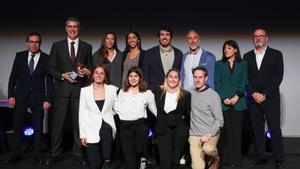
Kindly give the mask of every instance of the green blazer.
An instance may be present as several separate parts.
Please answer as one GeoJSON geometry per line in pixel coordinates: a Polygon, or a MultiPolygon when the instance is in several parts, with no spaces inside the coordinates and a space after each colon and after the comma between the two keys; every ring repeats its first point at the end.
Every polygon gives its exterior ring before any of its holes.
{"type": "MultiPolygon", "coordinates": [[[[239,61],[241,62],[235,61],[234,66],[233,73],[231,74],[229,63],[228,61],[226,61],[220,60],[216,62],[215,67],[214,82],[215,80],[215,90],[217,91],[221,98],[223,100],[227,98],[231,98],[235,95],[237,94],[240,96],[238,102],[234,105],[234,109],[237,111],[242,111],[246,109],[247,109],[247,105],[245,96],[245,92],[247,81],[247,62],[243,60],[239,61]]],[[[222,100],[222,110],[224,111],[228,110],[231,106],[225,105],[222,100]]]]}

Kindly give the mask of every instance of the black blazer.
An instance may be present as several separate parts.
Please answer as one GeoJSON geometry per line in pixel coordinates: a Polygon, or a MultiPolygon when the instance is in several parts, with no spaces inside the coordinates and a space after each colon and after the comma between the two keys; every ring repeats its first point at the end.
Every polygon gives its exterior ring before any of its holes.
{"type": "Polygon", "coordinates": [[[168,113],[165,112],[164,109],[166,95],[160,87],[155,87],[157,88],[154,88],[153,92],[155,96],[155,100],[157,108],[157,117],[156,121],[155,130],[157,134],[164,134],[166,131],[167,127],[169,127],[174,128],[178,126],[182,126],[186,128],[187,132],[189,128],[190,111],[191,109],[190,104],[191,106],[191,95],[189,92],[182,89],[183,95],[178,101],[176,109],[168,113]]]}
{"type": "MultiPolygon", "coordinates": [[[[141,50],[138,63],[138,67],[142,70],[143,70],[143,67],[144,57],[146,53],[146,51],[145,50],[141,50]]],[[[128,53],[129,52],[123,52],[122,65],[122,73],[123,71],[123,65],[128,53]]]]}
{"type": "Polygon", "coordinates": [[[46,69],[48,62],[49,56],[41,51],[40,52],[40,57],[35,69],[31,76],[28,64],[28,59],[29,51],[28,50],[17,53],[14,61],[12,70],[10,75],[8,87],[8,97],[15,97],[17,102],[21,102],[25,101],[30,97],[34,98],[34,101],[39,104],[43,103],[44,101],[51,102],[52,98],[52,80],[47,73],[46,69]]]}
{"type": "MultiPolygon", "coordinates": [[[[143,66],[144,79],[145,79],[151,90],[155,87],[163,84],[165,77],[165,75],[162,62],[161,59],[159,45],[148,50],[147,51],[145,55],[143,66]]],[[[172,46],[173,47],[175,56],[172,68],[176,68],[179,70],[181,69],[181,65],[183,54],[180,50],[172,46]]]]}
{"type": "Polygon", "coordinates": [[[283,56],[281,52],[277,50],[267,47],[261,66],[259,71],[256,62],[256,56],[253,49],[244,55],[243,59],[247,61],[248,63],[248,84],[246,89],[249,96],[250,96],[255,92],[259,92],[265,94],[266,94],[267,98],[271,99],[274,101],[280,101],[280,96],[279,87],[282,81],[283,77],[284,67],[283,60],[283,56]]]}
{"type": "Polygon", "coordinates": [[[75,93],[76,97],[79,97],[80,91],[80,89],[85,81],[86,81],[86,78],[79,78],[79,76],[76,80],[76,83],[72,84],[64,80],[61,80],[61,74],[67,72],[77,71],[77,67],[76,63],[80,62],[80,63],[85,65],[90,71],[92,68],[92,46],[89,44],[83,41],[79,40],[78,50],[77,53],[76,58],[76,62],[74,63],[71,61],[68,47],[68,43],[67,39],[61,41],[55,42],[52,46],[50,54],[48,69],[49,72],[55,79],[53,95],[55,97],[69,97],[72,91],[75,90],[75,93]]]}

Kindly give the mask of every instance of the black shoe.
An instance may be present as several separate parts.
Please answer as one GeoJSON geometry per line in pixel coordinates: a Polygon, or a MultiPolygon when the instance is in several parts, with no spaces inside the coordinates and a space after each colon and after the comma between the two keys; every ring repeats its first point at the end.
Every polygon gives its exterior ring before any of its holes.
{"type": "Polygon", "coordinates": [[[265,158],[260,158],[254,161],[249,165],[252,167],[260,167],[265,164],[267,163],[267,159],[265,158]]]}
{"type": "Polygon", "coordinates": [[[13,155],[4,162],[7,164],[11,164],[16,163],[22,159],[23,158],[19,155],[13,155]]]}
{"type": "Polygon", "coordinates": [[[276,169],[283,169],[284,167],[283,161],[276,161],[275,165],[276,167],[276,169]]]}
{"type": "Polygon", "coordinates": [[[61,158],[58,156],[52,156],[50,155],[45,161],[45,165],[50,166],[48,165],[52,165],[58,162],[61,158]]]}
{"type": "Polygon", "coordinates": [[[86,162],[85,158],[81,157],[74,157],[74,161],[73,159],[74,163],[75,163],[79,164],[83,166],[86,166],[87,164],[87,160],[86,162]]]}
{"type": "Polygon", "coordinates": [[[42,165],[43,163],[43,161],[41,157],[39,156],[35,156],[34,155],[33,160],[37,165],[42,165]]]}
{"type": "Polygon", "coordinates": [[[111,163],[106,161],[105,161],[103,165],[102,169],[111,169],[111,163]]]}

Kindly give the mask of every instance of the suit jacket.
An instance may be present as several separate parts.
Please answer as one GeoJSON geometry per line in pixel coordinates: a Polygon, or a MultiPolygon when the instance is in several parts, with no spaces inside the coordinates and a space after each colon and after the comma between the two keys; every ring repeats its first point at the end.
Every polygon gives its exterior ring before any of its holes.
{"type": "Polygon", "coordinates": [[[116,128],[114,118],[114,113],[113,108],[114,102],[117,97],[117,89],[115,86],[111,85],[104,85],[105,91],[105,101],[101,112],[95,101],[93,94],[93,83],[92,85],[85,87],[81,89],[79,107],[79,122],[80,134],[80,138],[87,138],[87,142],[90,143],[97,143],[101,140],[99,133],[100,129],[102,125],[102,119],[112,127],[112,135],[114,139],[116,132],[116,128]]]}
{"type": "Polygon", "coordinates": [[[55,78],[54,89],[54,94],[53,92],[54,97],[69,97],[72,91],[74,90],[76,97],[79,97],[80,89],[86,79],[87,78],[82,78],[78,77],[76,80],[77,82],[73,84],[70,83],[65,80],[61,80],[62,76],[61,77],[62,73],[68,72],[77,71],[77,63],[80,63],[79,62],[84,65],[88,67],[87,68],[91,70],[92,66],[92,46],[89,44],[83,41],[79,40],[78,49],[75,63],[72,63],[69,52],[67,39],[61,41],[55,42],[52,46],[50,54],[48,69],[49,73],[55,78]]]}
{"type": "MultiPolygon", "coordinates": [[[[143,67],[144,78],[151,89],[154,89],[154,87],[158,86],[163,84],[165,77],[165,75],[161,58],[159,46],[157,46],[147,50],[144,60],[143,67]]],[[[172,47],[174,50],[174,54],[175,56],[172,68],[177,68],[179,71],[181,67],[182,57],[183,53],[178,49],[174,47],[172,47]]]]}
{"type": "MultiPolygon", "coordinates": [[[[144,57],[146,53],[146,51],[145,50],[141,50],[138,63],[138,67],[142,70],[143,70],[143,67],[144,57]]],[[[122,67],[122,72],[123,70],[123,65],[128,53],[129,52],[123,52],[122,67]]]]}
{"type": "Polygon", "coordinates": [[[254,52],[254,50],[252,50],[245,54],[243,58],[247,61],[248,65],[248,79],[249,81],[247,87],[247,92],[250,97],[254,92],[259,92],[265,94],[266,94],[267,98],[272,100],[275,101],[280,101],[280,94],[279,87],[282,81],[283,77],[284,67],[283,60],[283,56],[281,52],[277,50],[267,47],[265,53],[260,69],[258,70],[256,62],[256,56],[254,52]]]}
{"type": "MultiPolygon", "coordinates": [[[[210,88],[214,89],[214,75],[215,67],[216,57],[211,53],[203,49],[202,49],[203,51],[200,58],[198,66],[204,66],[208,71],[208,79],[206,83],[207,84],[208,84],[210,88]]],[[[182,81],[182,85],[184,85],[185,71],[185,66],[184,68],[185,60],[188,54],[190,54],[190,52],[188,52],[183,55],[183,56],[181,68],[180,72],[182,81]]]]}
{"type": "MultiPolygon", "coordinates": [[[[242,60],[240,62],[238,61],[235,62],[234,65],[233,73],[231,74],[230,66],[228,61],[226,61],[220,60],[216,62],[215,67],[215,73],[214,77],[215,81],[215,89],[218,93],[220,96],[221,100],[228,98],[231,98],[236,95],[240,95],[239,99],[235,105],[234,104],[234,109],[237,111],[241,111],[247,109],[247,104],[244,95],[246,89],[247,81],[247,62],[242,60]]],[[[224,102],[222,101],[222,110],[224,111],[229,110],[230,106],[224,104],[224,102]]]]}
{"type": "Polygon", "coordinates": [[[178,126],[182,126],[186,128],[186,129],[188,133],[189,127],[189,116],[191,108],[190,106],[191,104],[191,94],[188,92],[182,89],[183,95],[178,101],[176,109],[168,113],[165,112],[164,108],[166,95],[160,87],[155,87],[157,88],[154,88],[153,92],[155,96],[155,100],[157,108],[157,118],[155,126],[156,133],[159,134],[163,134],[165,133],[167,128],[169,127],[174,128],[178,126]],[[185,117],[184,119],[181,117],[185,117]]]}
{"type": "Polygon", "coordinates": [[[28,50],[17,53],[14,61],[12,70],[10,75],[8,87],[8,97],[15,97],[17,102],[22,102],[28,100],[29,96],[33,98],[36,103],[43,103],[44,101],[51,102],[52,97],[51,92],[52,94],[52,81],[50,77],[47,73],[46,69],[48,62],[49,56],[41,51],[40,52],[40,57],[32,75],[31,76],[28,63],[28,59],[29,51],[28,50]]]}

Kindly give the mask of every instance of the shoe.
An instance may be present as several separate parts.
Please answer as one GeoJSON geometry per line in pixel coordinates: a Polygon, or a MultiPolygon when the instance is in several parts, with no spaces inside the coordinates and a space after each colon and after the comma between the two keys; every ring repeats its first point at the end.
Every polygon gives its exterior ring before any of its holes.
{"type": "Polygon", "coordinates": [[[146,160],[142,160],[140,164],[140,165],[139,169],[146,169],[147,167],[147,161],[146,160]]]}
{"type": "Polygon", "coordinates": [[[45,165],[49,166],[54,164],[58,162],[61,158],[58,156],[52,156],[50,155],[45,161],[45,165]]]}
{"type": "Polygon", "coordinates": [[[111,163],[107,161],[105,161],[103,165],[102,169],[111,169],[111,163]]]}
{"type": "Polygon", "coordinates": [[[23,158],[19,155],[13,155],[4,162],[7,164],[12,164],[16,163],[22,159],[23,158]]]}
{"type": "Polygon", "coordinates": [[[252,167],[260,167],[265,164],[267,163],[267,159],[265,158],[258,158],[258,159],[254,161],[249,165],[252,167]]]}
{"type": "Polygon", "coordinates": [[[87,162],[85,158],[81,157],[74,157],[74,161],[73,159],[74,163],[78,163],[83,166],[86,166],[87,164],[87,162]]]}
{"type": "Polygon", "coordinates": [[[283,169],[284,168],[284,164],[283,161],[276,161],[275,165],[276,167],[276,169],[283,169]]]}
{"type": "Polygon", "coordinates": [[[210,164],[209,169],[218,169],[219,167],[219,159],[213,159],[210,164]]]}
{"type": "Polygon", "coordinates": [[[42,165],[43,163],[43,161],[41,157],[39,156],[35,156],[34,155],[33,160],[37,165],[42,165]]]}

